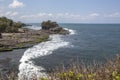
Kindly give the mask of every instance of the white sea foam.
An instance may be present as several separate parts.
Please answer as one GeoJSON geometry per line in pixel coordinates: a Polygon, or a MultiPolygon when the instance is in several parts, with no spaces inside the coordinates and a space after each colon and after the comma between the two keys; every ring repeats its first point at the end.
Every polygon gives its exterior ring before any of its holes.
{"type": "Polygon", "coordinates": [[[64,28],[64,29],[69,31],[70,33],[70,35],[72,35],[76,34],[76,31],[68,28],[64,28]]]}
{"type": "Polygon", "coordinates": [[[32,61],[30,60],[33,59],[47,55],[51,54],[52,52],[53,51],[61,47],[68,46],[69,44],[69,42],[63,41],[61,37],[63,36],[59,35],[52,35],[50,36],[51,40],[52,41],[43,42],[31,48],[30,48],[24,52],[24,54],[20,60],[21,64],[19,66],[19,71],[20,71],[18,75],[19,76],[19,80],[23,80],[23,77],[26,76],[27,76],[27,80],[31,80],[31,77],[33,77],[33,74],[38,74],[36,75],[39,79],[40,76],[46,76],[48,75],[44,72],[41,72],[45,69],[39,66],[34,65],[32,61]]]}
{"type": "MultiPolygon", "coordinates": [[[[48,75],[44,72],[42,71],[46,70],[40,66],[33,65],[35,64],[32,62],[32,58],[33,59],[47,55],[53,54],[52,53],[53,51],[61,47],[64,47],[69,45],[69,42],[67,42],[63,40],[62,40],[61,36],[62,37],[61,35],[51,35],[50,38],[52,40],[45,42],[43,42],[39,44],[34,46],[31,48],[27,49],[24,53],[24,54],[20,60],[19,70],[20,71],[18,75],[19,76],[19,80],[23,80],[23,78],[27,78],[27,80],[31,80],[31,78],[35,75],[39,80],[39,77],[44,76],[46,77],[48,75]]],[[[70,35],[74,35],[76,33],[75,30],[70,30],[72,29],[64,28],[70,32],[70,35]]],[[[27,27],[29,28],[37,30],[41,29],[41,27],[33,26],[29,26],[31,27],[27,27]]]]}
{"type": "Polygon", "coordinates": [[[34,25],[30,26],[26,26],[26,28],[29,28],[35,30],[40,30],[42,28],[39,26],[34,25]]]}

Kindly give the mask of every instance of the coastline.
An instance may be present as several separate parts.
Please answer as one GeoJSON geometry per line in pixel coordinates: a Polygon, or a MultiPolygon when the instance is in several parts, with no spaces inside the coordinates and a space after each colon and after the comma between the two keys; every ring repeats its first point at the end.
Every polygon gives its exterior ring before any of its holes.
{"type": "MultiPolygon", "coordinates": [[[[44,67],[43,65],[42,67],[44,67]]],[[[48,42],[48,41],[47,40],[47,42],[48,42]]],[[[41,65],[40,64],[40,66],[41,66],[41,65]]]]}
{"type": "MultiPolygon", "coordinates": [[[[2,75],[8,74],[12,71],[17,71],[16,73],[20,72],[19,73],[18,75],[20,79],[21,78],[23,77],[20,75],[27,75],[26,72],[30,72],[29,77],[32,72],[28,69],[32,69],[33,72],[37,70],[37,71],[41,72],[44,68],[41,67],[40,69],[36,67],[35,68],[33,63],[32,65],[31,59],[34,58],[32,59],[37,58],[34,56],[44,56],[48,54],[49,56],[50,52],[52,53],[53,50],[63,46],[66,45],[68,44],[66,43],[63,45],[60,43],[62,42],[64,43],[59,36],[51,38],[51,35],[66,35],[70,33],[68,30],[66,30],[58,25],[56,22],[52,22],[48,20],[47,22],[43,22],[42,27],[43,28],[39,30],[35,30],[28,28],[26,28],[22,27],[18,32],[8,33],[5,32],[1,33],[2,37],[0,39],[0,52],[3,52],[1,55],[5,55],[3,56],[7,58],[5,58],[0,60],[1,64],[0,65],[1,69],[0,72],[5,74],[2,75]],[[37,51],[32,51],[34,53],[29,52],[29,51],[30,48],[29,47],[33,48],[33,50],[34,50],[34,46],[36,48],[37,44],[38,46],[40,43],[41,49],[41,50],[37,50],[40,52],[36,53],[37,51]],[[8,51],[17,51],[19,52],[19,50],[23,49],[28,48],[29,48],[25,51],[24,49],[19,55],[17,53],[13,54],[11,53],[12,57],[10,56],[8,51]],[[51,48],[50,48],[49,44],[52,44],[53,47],[55,44],[59,46],[51,48]],[[57,39],[58,37],[58,42],[61,42],[57,44],[57,39]],[[46,52],[46,47],[49,50],[47,51],[46,52]],[[6,53],[8,52],[8,54],[4,54],[4,51],[6,53]],[[1,63],[5,63],[5,65],[3,64],[1,63]],[[44,50],[42,50],[43,47],[44,50]],[[25,61],[24,59],[25,56],[25,61]],[[28,54],[27,52],[28,50],[28,54]]],[[[43,73],[39,73],[42,74],[43,76],[43,73]]]]}
{"type": "Polygon", "coordinates": [[[40,30],[36,30],[28,29],[27,30],[26,32],[18,33],[2,33],[3,37],[4,38],[0,39],[0,52],[3,52],[12,51],[16,49],[22,49],[31,47],[37,44],[38,43],[43,42],[49,40],[49,34],[44,32],[40,30]]]}
{"type": "Polygon", "coordinates": [[[39,44],[43,42],[43,43],[47,41],[47,42],[50,41],[51,41],[50,36],[56,34],[60,35],[64,35],[68,34],[68,31],[63,29],[63,31],[59,33],[47,30],[37,30],[29,29],[28,27],[27,31],[28,30],[27,32],[17,33],[5,33],[1,34],[4,36],[2,37],[4,38],[0,39],[2,42],[0,43],[4,43],[0,46],[0,54],[1,52],[0,56],[1,54],[0,58],[0,62],[4,62],[6,63],[4,64],[0,63],[0,72],[5,73],[2,75],[6,74],[10,74],[8,73],[12,70],[17,71],[18,74],[19,70],[18,68],[19,68],[20,61],[19,61],[24,54],[24,50],[25,51],[29,48],[39,44]],[[2,46],[3,48],[3,49],[1,48],[2,46]],[[8,62],[5,62],[6,60],[8,62]],[[15,38],[12,37],[17,37],[15,38]],[[10,43],[15,43],[13,44],[10,43]],[[17,41],[19,42],[16,42],[17,41]],[[8,43],[5,43],[6,42],[8,43]]]}

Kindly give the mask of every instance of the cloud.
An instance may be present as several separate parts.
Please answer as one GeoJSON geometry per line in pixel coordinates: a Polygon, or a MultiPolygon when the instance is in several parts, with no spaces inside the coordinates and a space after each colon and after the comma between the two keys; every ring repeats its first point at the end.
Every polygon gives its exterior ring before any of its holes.
{"type": "Polygon", "coordinates": [[[18,15],[18,12],[14,12],[11,11],[7,12],[6,11],[6,16],[14,17],[14,16],[18,15]]]}
{"type": "Polygon", "coordinates": [[[0,17],[3,16],[13,19],[14,17],[14,19],[17,18],[18,18],[19,14],[18,12],[12,11],[6,11],[8,12],[0,10],[0,17]]]}
{"type": "Polygon", "coordinates": [[[88,16],[95,17],[97,17],[101,14],[97,13],[93,13],[88,16]]]}
{"type": "Polygon", "coordinates": [[[64,19],[80,19],[81,17],[81,16],[77,14],[63,13],[38,13],[38,14],[24,15],[19,18],[24,19],[28,19],[32,18],[33,19],[45,18],[48,19],[46,18],[50,19],[54,19],[52,18],[57,19],[61,19],[59,18],[64,19]]]}
{"type": "Polygon", "coordinates": [[[9,8],[16,8],[23,7],[25,5],[23,3],[17,0],[13,0],[13,1],[10,5],[9,3],[9,8]]]}
{"type": "Polygon", "coordinates": [[[113,13],[105,16],[115,18],[120,18],[120,13],[118,12],[114,12],[116,13],[113,13]]]}
{"type": "Polygon", "coordinates": [[[65,12],[67,13],[48,13],[42,12],[33,14],[29,14],[25,15],[19,12],[13,11],[7,11],[7,12],[0,9],[0,16],[5,16],[12,19],[19,21],[19,20],[27,22],[39,22],[37,21],[41,22],[45,20],[52,20],[60,22],[82,22],[91,21],[89,22],[94,21],[99,21],[107,19],[105,20],[111,20],[120,19],[120,12],[108,13],[109,14],[97,13],[92,13],[85,15],[70,13],[65,12]]]}
{"type": "Polygon", "coordinates": [[[26,15],[20,16],[20,19],[57,19],[55,20],[59,19],[63,19],[70,20],[70,19],[75,20],[87,20],[94,19],[100,16],[100,14],[99,13],[95,13],[89,14],[85,16],[83,16],[79,14],[65,13],[40,13],[36,14],[26,15]]]}

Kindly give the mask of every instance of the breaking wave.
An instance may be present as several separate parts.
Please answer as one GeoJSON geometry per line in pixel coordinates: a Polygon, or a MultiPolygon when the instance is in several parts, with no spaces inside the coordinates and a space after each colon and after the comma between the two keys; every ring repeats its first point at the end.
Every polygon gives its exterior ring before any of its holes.
{"type": "MultiPolygon", "coordinates": [[[[52,54],[53,51],[59,48],[63,47],[67,47],[69,44],[69,42],[67,42],[62,39],[62,35],[51,35],[50,37],[50,41],[39,43],[41,44],[36,45],[31,48],[27,49],[24,53],[24,54],[20,60],[19,70],[18,77],[19,75],[19,80],[23,80],[23,78],[27,78],[27,80],[31,80],[31,78],[35,76],[32,75],[36,74],[38,75],[34,75],[38,78],[42,76],[43,77],[48,75],[44,72],[43,72],[45,69],[43,67],[34,65],[33,61],[32,63],[32,59],[33,59],[44,56],[52,54]]],[[[75,34],[74,31],[69,29],[70,33],[71,34],[75,34]]]]}

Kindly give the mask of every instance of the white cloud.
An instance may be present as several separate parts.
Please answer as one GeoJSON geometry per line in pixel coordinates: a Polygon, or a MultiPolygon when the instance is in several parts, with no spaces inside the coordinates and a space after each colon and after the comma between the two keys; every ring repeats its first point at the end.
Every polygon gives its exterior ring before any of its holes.
{"type": "Polygon", "coordinates": [[[82,19],[82,17],[81,16],[77,14],[63,13],[55,13],[57,14],[51,13],[37,13],[39,14],[26,15],[21,16],[20,19],[31,19],[29,18],[36,19],[44,18],[48,19],[46,18],[50,19],[51,17],[51,19],[55,18],[56,19],[61,19],[59,18],[64,19],[82,19]]]}
{"type": "Polygon", "coordinates": [[[108,13],[110,14],[95,13],[91,13],[86,15],[77,14],[69,13],[65,12],[67,13],[47,13],[43,12],[42,14],[42,12],[40,13],[32,14],[28,15],[30,14],[26,15],[22,14],[18,12],[12,11],[3,11],[1,8],[0,11],[0,16],[5,16],[12,19],[17,20],[19,20],[27,22],[36,22],[41,21],[39,22],[46,20],[53,20],[58,21],[62,22],[60,21],[73,22],[71,21],[76,22],[80,22],[91,21],[98,20],[98,21],[106,19],[112,19],[110,20],[114,19],[118,19],[119,18],[120,20],[120,12],[110,13],[112,14],[108,13]]]}
{"type": "Polygon", "coordinates": [[[7,12],[6,11],[6,16],[14,17],[14,16],[18,15],[18,12],[14,12],[11,11],[7,12]]]}
{"type": "Polygon", "coordinates": [[[97,13],[93,13],[89,15],[92,17],[97,17],[101,14],[97,13]]]}
{"type": "Polygon", "coordinates": [[[113,13],[105,16],[110,17],[111,17],[114,18],[112,17],[116,18],[120,18],[120,13],[118,12],[114,12],[116,13],[113,13]]]}
{"type": "Polygon", "coordinates": [[[20,16],[20,19],[28,19],[26,20],[31,19],[56,19],[56,20],[60,19],[63,20],[61,19],[71,20],[69,19],[76,20],[89,20],[94,19],[100,16],[100,14],[99,13],[95,13],[89,14],[85,16],[83,16],[79,14],[63,13],[40,13],[36,14],[26,15],[20,16]]]}
{"type": "Polygon", "coordinates": [[[17,0],[13,0],[13,1],[10,5],[9,3],[9,8],[14,8],[23,7],[25,5],[23,3],[17,0]]]}

